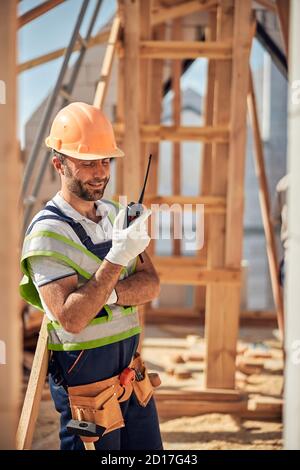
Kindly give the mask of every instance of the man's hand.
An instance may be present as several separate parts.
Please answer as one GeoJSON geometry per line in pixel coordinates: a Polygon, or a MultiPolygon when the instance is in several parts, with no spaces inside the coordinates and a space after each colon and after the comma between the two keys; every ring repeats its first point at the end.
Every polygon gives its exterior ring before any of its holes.
{"type": "Polygon", "coordinates": [[[123,229],[126,213],[126,209],[121,209],[114,221],[112,239],[112,247],[105,258],[110,262],[118,265],[127,266],[129,262],[143,252],[150,243],[150,238],[146,229],[146,219],[151,215],[151,210],[147,209],[135,220],[127,228],[123,229]]]}

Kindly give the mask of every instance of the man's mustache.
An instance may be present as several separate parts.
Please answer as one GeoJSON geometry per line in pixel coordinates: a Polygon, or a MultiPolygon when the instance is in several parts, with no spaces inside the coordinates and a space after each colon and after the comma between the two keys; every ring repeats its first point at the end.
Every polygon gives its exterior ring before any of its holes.
{"type": "Polygon", "coordinates": [[[108,178],[104,178],[106,179],[100,179],[90,180],[85,183],[88,184],[86,183],[91,184],[97,185],[96,184],[104,183],[108,182],[108,178]]]}

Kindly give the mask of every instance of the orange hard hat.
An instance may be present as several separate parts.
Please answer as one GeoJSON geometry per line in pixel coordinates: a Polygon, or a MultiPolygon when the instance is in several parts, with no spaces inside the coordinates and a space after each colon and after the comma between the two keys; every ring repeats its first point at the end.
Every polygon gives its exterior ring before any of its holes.
{"type": "Polygon", "coordinates": [[[50,134],[45,141],[47,147],[51,148],[65,155],[82,160],[93,160],[114,157],[124,157],[124,152],[117,147],[113,129],[110,122],[100,109],[88,104],[81,102],[73,102],[59,111],[52,124],[50,134]]]}

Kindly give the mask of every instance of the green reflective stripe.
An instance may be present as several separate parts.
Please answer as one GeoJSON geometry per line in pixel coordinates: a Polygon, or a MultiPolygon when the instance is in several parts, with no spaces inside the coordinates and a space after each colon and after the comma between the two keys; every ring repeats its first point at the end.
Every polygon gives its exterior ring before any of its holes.
{"type": "MultiPolygon", "coordinates": [[[[110,315],[106,315],[108,316],[99,317],[92,320],[88,325],[88,326],[93,325],[104,323],[105,323],[112,320],[111,319],[110,315]]],[[[48,331],[52,331],[54,330],[58,331],[62,329],[62,327],[60,323],[56,321],[52,321],[48,323],[47,327],[48,331]]],[[[105,305],[104,308],[106,307],[105,305]]]]}
{"type": "Polygon", "coordinates": [[[61,260],[65,262],[86,279],[90,279],[93,275],[84,270],[77,264],[72,260],[66,256],[58,252],[51,251],[37,250],[33,250],[35,251],[30,251],[25,254],[21,260],[21,265],[28,258],[34,256],[50,256],[57,259],[61,260]]]}
{"type": "Polygon", "coordinates": [[[78,343],[56,344],[48,343],[48,349],[55,351],[71,351],[85,349],[92,349],[110,344],[112,344],[125,339],[141,333],[141,326],[138,326],[122,333],[115,335],[95,340],[86,342],[78,343]]]}
{"type": "MultiPolygon", "coordinates": [[[[88,250],[82,245],[80,245],[68,238],[62,235],[49,231],[40,231],[29,235],[24,239],[24,243],[31,239],[39,237],[43,238],[44,237],[52,238],[62,242],[72,247],[77,249],[98,263],[102,264],[103,260],[102,260],[98,257],[88,250]]],[[[127,271],[126,267],[123,267],[121,271],[121,275],[123,273],[127,273],[127,271]]]]}
{"type": "Polygon", "coordinates": [[[124,308],[123,306],[122,315],[124,315],[124,316],[136,313],[137,309],[136,310],[136,306],[131,306],[124,308]]]}
{"type": "Polygon", "coordinates": [[[25,242],[31,239],[38,237],[47,237],[55,239],[63,242],[77,249],[85,254],[94,260],[101,263],[102,261],[101,259],[88,250],[82,245],[80,245],[68,238],[64,236],[54,232],[48,231],[38,231],[40,232],[35,232],[29,235],[25,238],[25,242]]]}
{"type": "MultiPolygon", "coordinates": [[[[113,315],[113,313],[110,307],[108,306],[110,305],[104,305],[104,307],[107,313],[109,318],[112,319],[113,315]]],[[[122,306],[119,307],[123,308],[122,306]]]]}
{"type": "MultiPolygon", "coordinates": [[[[35,287],[30,277],[25,272],[24,275],[20,283],[19,287],[19,291],[20,295],[26,302],[39,310],[44,311],[38,292],[35,287]]],[[[24,270],[22,267],[22,271],[24,272],[24,270]]]]}

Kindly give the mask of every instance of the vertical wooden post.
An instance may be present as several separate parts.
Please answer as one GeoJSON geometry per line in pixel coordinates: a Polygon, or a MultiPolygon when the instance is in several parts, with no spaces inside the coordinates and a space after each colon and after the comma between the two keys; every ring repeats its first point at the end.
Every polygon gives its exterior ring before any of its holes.
{"type": "Polygon", "coordinates": [[[233,60],[231,96],[231,111],[230,134],[228,175],[227,208],[226,247],[226,266],[239,269],[242,256],[243,232],[244,196],[244,179],[245,153],[247,129],[246,124],[248,87],[249,79],[249,57],[252,40],[253,23],[251,13],[251,0],[235,0],[235,16],[233,46],[234,55],[233,60]]]}
{"type": "MultiPolygon", "coordinates": [[[[234,351],[228,350],[226,332],[225,325],[231,325],[231,314],[226,310],[229,306],[229,299],[226,293],[226,287],[222,284],[210,284],[206,287],[205,337],[206,341],[206,363],[205,386],[209,388],[234,388],[234,351]]],[[[232,60],[215,62],[215,78],[213,94],[213,125],[228,125],[230,121],[230,97],[232,65],[232,60]]],[[[218,143],[212,145],[211,156],[211,176],[210,189],[212,195],[226,197],[227,187],[228,143],[218,143]]],[[[224,267],[224,251],[225,215],[210,215],[209,220],[209,237],[206,241],[208,246],[207,263],[209,268],[224,267]]],[[[224,0],[218,5],[216,23],[216,39],[222,41],[232,39],[234,19],[234,0],[224,0]]]]}
{"type": "MultiPolygon", "coordinates": [[[[116,123],[120,124],[120,123],[124,124],[124,107],[125,105],[124,100],[125,88],[124,79],[125,71],[124,58],[118,53],[118,62],[117,67],[118,71],[117,80],[117,95],[116,114],[115,119],[116,123]]],[[[124,195],[124,158],[116,158],[116,177],[115,194],[119,197],[120,195],[124,195]]],[[[124,0],[119,0],[118,5],[118,14],[120,18],[121,24],[121,37],[124,32],[124,0]]],[[[125,147],[124,146],[124,138],[118,142],[121,148],[125,147]]]]}
{"type": "MultiPolygon", "coordinates": [[[[139,113],[140,125],[148,124],[150,119],[150,99],[151,97],[150,92],[151,88],[150,81],[152,65],[150,59],[140,59],[140,94],[139,113]]],[[[140,0],[140,40],[151,40],[151,16],[152,0],[140,0]]],[[[141,142],[140,149],[138,156],[140,163],[141,178],[143,179],[145,172],[147,161],[147,157],[149,153],[149,143],[141,142]]]]}
{"type": "MultiPolygon", "coordinates": [[[[173,97],[173,126],[181,126],[181,90],[180,85],[182,65],[181,60],[173,60],[172,67],[172,90],[174,94],[173,97]]],[[[180,195],[181,189],[181,147],[182,143],[176,142],[173,145],[173,159],[172,163],[173,171],[172,179],[173,187],[173,195],[180,195]]],[[[172,40],[182,40],[182,21],[180,17],[172,21],[172,40]]],[[[181,240],[173,238],[173,255],[181,255],[181,240]]],[[[174,212],[173,215],[173,222],[174,226],[181,220],[181,214],[174,212]]]]}
{"type": "MultiPolygon", "coordinates": [[[[214,97],[215,83],[216,65],[216,61],[211,59],[208,61],[207,80],[207,84],[205,104],[205,126],[213,125],[214,97]]],[[[201,175],[201,193],[203,196],[207,196],[211,194],[212,165],[212,144],[210,143],[203,144],[202,160],[201,164],[202,168],[201,175]]],[[[207,242],[209,238],[209,223],[210,217],[204,213],[204,246],[197,255],[207,265],[207,242]]],[[[205,307],[206,287],[204,286],[195,287],[194,304],[196,309],[200,312],[205,307]]],[[[209,29],[205,39],[213,42],[216,38],[216,12],[209,12],[209,29]]]]}
{"type": "Polygon", "coordinates": [[[1,288],[0,300],[1,304],[0,327],[0,420],[1,424],[0,449],[15,449],[15,437],[20,400],[21,380],[21,327],[19,307],[18,284],[20,276],[19,269],[19,235],[21,231],[20,222],[21,218],[18,212],[18,194],[20,186],[20,166],[16,133],[16,42],[17,20],[17,0],[0,2],[0,16],[1,20],[0,29],[0,77],[1,83],[0,116],[0,185],[1,201],[0,212],[1,234],[0,254],[1,264],[0,284],[1,288]]]}
{"type": "Polygon", "coordinates": [[[140,28],[140,0],[124,0],[124,41],[125,45],[124,64],[124,109],[125,121],[124,150],[126,154],[126,164],[124,168],[124,194],[127,195],[128,202],[138,200],[140,186],[142,178],[140,166],[140,140],[139,117],[140,91],[140,67],[139,50],[140,28]]]}
{"type": "MultiPolygon", "coordinates": [[[[121,57],[118,58],[118,63],[117,94],[116,120],[116,123],[124,123],[124,67],[124,59],[121,57]]],[[[124,194],[124,158],[118,158],[114,161],[116,161],[116,182],[115,193],[119,196],[124,194]]],[[[124,148],[124,138],[119,142],[120,148],[124,148]]],[[[126,160],[126,154],[125,157],[126,160]]]]}
{"type": "MultiPolygon", "coordinates": [[[[229,39],[233,31],[233,60],[225,63],[217,63],[216,68],[216,103],[214,123],[230,124],[230,135],[229,146],[225,144],[217,144],[213,149],[212,190],[214,195],[222,195],[227,197],[226,225],[224,216],[212,217],[210,231],[208,259],[210,267],[224,266],[240,269],[242,252],[243,228],[244,172],[246,129],[246,113],[248,85],[248,67],[251,39],[251,0],[243,0],[227,1],[223,0],[219,6],[217,25],[217,39],[229,39]],[[228,90],[232,90],[229,104],[228,99],[228,90]],[[224,229],[226,233],[224,238],[224,229]]],[[[227,285],[222,283],[218,285],[210,284],[207,289],[207,313],[206,318],[207,362],[206,386],[218,388],[235,388],[235,362],[240,303],[240,285],[227,285]]]]}
{"type": "MultiPolygon", "coordinates": [[[[163,96],[163,69],[164,63],[163,59],[153,59],[152,63],[150,83],[150,124],[155,124],[160,125],[161,121],[161,117],[163,96]]],[[[152,155],[151,170],[147,186],[147,193],[155,195],[158,193],[159,154],[160,143],[151,143],[149,147],[149,151],[152,155]]],[[[161,24],[153,28],[152,36],[154,40],[165,40],[166,24],[161,24]]],[[[155,255],[155,239],[152,239],[150,244],[147,250],[150,255],[155,255]]],[[[155,227],[155,222],[156,214],[151,214],[151,223],[152,227],[155,227]]]]}

